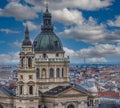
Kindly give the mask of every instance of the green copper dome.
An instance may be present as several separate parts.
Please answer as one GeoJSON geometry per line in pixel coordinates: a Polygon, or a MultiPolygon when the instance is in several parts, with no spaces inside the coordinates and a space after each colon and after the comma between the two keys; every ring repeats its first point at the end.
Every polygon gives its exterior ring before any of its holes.
{"type": "Polygon", "coordinates": [[[34,50],[35,52],[44,51],[48,51],[46,52],[53,51],[53,52],[56,51],[63,51],[62,45],[60,40],[59,39],[54,33],[50,33],[44,34],[45,33],[40,33],[36,38],[34,41],[34,50]]]}
{"type": "Polygon", "coordinates": [[[43,25],[41,27],[41,32],[35,39],[33,43],[34,51],[37,52],[41,51],[48,52],[55,52],[55,51],[59,52],[63,52],[63,48],[60,40],[56,35],[53,30],[53,25],[51,23],[51,15],[48,10],[48,8],[46,8],[46,11],[43,15],[43,25]]]}

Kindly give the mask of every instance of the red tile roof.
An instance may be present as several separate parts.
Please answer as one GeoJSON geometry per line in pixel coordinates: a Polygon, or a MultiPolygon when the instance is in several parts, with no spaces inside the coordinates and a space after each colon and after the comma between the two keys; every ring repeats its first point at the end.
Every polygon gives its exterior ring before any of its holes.
{"type": "Polygon", "coordinates": [[[109,97],[119,97],[119,93],[117,92],[98,92],[99,97],[100,96],[109,97]]]}
{"type": "Polygon", "coordinates": [[[99,73],[102,75],[109,75],[109,72],[103,72],[99,73]]]}

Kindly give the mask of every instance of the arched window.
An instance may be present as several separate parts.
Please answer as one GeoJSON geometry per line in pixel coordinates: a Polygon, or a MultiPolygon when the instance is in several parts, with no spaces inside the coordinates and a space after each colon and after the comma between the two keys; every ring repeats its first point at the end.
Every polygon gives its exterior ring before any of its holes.
{"type": "Polygon", "coordinates": [[[54,69],[52,68],[50,68],[49,77],[52,78],[54,77],[54,69]]]}
{"type": "Polygon", "coordinates": [[[62,68],[62,77],[64,77],[64,68],[62,68]]]}
{"type": "Polygon", "coordinates": [[[38,105],[38,108],[48,108],[44,105],[38,105]]]}
{"type": "Polygon", "coordinates": [[[58,67],[56,70],[56,77],[60,77],[60,69],[58,67]]]}
{"type": "Polygon", "coordinates": [[[23,58],[21,58],[21,66],[22,68],[24,63],[23,62],[23,58]]]}
{"type": "Polygon", "coordinates": [[[69,105],[68,106],[67,108],[76,108],[71,104],[69,105]]]}
{"type": "Polygon", "coordinates": [[[23,91],[23,86],[21,84],[19,88],[20,91],[20,95],[22,95],[23,91]]]}
{"type": "Polygon", "coordinates": [[[28,58],[28,67],[31,68],[32,66],[32,59],[30,58],[28,58]]]}
{"type": "Polygon", "coordinates": [[[29,94],[32,95],[33,93],[33,86],[29,86],[29,94]]]}
{"type": "Polygon", "coordinates": [[[40,78],[40,69],[38,67],[36,70],[36,77],[37,79],[40,78]]]}

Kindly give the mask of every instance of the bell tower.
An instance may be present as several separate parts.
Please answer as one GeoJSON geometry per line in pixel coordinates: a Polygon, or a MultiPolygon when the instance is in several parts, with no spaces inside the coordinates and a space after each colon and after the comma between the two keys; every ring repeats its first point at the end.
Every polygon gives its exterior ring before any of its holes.
{"type": "Polygon", "coordinates": [[[36,84],[35,68],[34,63],[34,54],[32,46],[32,43],[29,37],[29,32],[27,24],[26,25],[25,30],[25,34],[24,39],[22,43],[21,51],[19,55],[20,55],[20,59],[19,64],[20,62],[18,70],[18,75],[17,90],[17,96],[24,97],[30,97],[28,96],[32,97],[37,95],[36,84]]]}

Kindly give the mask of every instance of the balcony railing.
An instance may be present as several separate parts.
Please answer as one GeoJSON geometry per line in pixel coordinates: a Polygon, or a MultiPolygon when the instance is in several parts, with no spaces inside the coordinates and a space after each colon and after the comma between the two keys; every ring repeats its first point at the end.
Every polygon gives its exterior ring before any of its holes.
{"type": "Polygon", "coordinates": [[[35,61],[38,62],[69,62],[69,58],[35,58],[35,61]]]}

